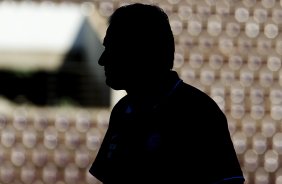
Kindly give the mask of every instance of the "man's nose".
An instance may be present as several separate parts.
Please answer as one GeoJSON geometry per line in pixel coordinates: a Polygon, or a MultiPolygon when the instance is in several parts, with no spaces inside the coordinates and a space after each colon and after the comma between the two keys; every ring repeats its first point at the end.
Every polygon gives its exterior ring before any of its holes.
{"type": "Polygon", "coordinates": [[[102,66],[104,66],[106,61],[106,57],[105,50],[101,55],[98,61],[98,64],[102,66]]]}

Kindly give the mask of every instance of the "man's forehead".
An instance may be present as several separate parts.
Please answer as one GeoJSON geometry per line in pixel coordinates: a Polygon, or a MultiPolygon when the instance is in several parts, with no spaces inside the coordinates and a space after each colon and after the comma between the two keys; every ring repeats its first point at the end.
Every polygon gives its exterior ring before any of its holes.
{"type": "Polygon", "coordinates": [[[104,38],[103,43],[104,46],[117,44],[122,45],[127,44],[133,41],[134,40],[136,40],[136,37],[132,37],[132,34],[129,33],[123,29],[117,28],[119,29],[111,30],[113,29],[108,29],[104,38]]]}

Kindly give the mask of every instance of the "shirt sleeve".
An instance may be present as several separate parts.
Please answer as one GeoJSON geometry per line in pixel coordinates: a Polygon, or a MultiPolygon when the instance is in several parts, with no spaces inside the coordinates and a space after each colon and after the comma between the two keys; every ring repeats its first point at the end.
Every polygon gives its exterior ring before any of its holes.
{"type": "Polygon", "coordinates": [[[109,159],[111,153],[110,149],[112,149],[112,140],[116,131],[116,127],[115,123],[117,118],[121,112],[121,111],[125,109],[126,100],[127,100],[124,96],[114,107],[111,113],[109,124],[108,128],[102,142],[95,159],[90,168],[89,171],[92,175],[102,182],[106,182],[104,181],[108,179],[107,175],[108,176],[110,171],[109,166],[110,166],[109,159]]]}
{"type": "Polygon", "coordinates": [[[107,155],[109,144],[111,131],[110,128],[109,128],[106,133],[103,140],[98,152],[94,161],[89,170],[90,173],[95,177],[102,182],[103,182],[105,177],[107,164],[107,155]]]}
{"type": "Polygon", "coordinates": [[[208,152],[209,158],[206,159],[207,167],[209,167],[211,180],[213,184],[243,184],[245,180],[244,179],[243,175],[237,155],[229,132],[227,120],[225,116],[222,111],[218,108],[212,108],[215,110],[211,110],[207,114],[209,121],[204,122],[206,127],[204,132],[207,136],[206,141],[206,149],[208,152]]]}

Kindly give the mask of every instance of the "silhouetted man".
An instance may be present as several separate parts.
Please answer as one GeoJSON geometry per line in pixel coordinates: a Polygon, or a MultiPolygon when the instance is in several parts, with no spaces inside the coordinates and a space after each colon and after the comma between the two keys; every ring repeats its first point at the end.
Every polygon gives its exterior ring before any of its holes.
{"type": "Polygon", "coordinates": [[[104,66],[107,85],[116,90],[126,90],[127,94],[114,106],[111,115],[108,129],[93,165],[90,169],[90,173],[105,184],[216,184],[242,184],[244,180],[242,173],[230,136],[225,116],[214,101],[206,94],[183,82],[178,76],[176,72],[172,71],[174,56],[174,40],[167,15],[159,8],[155,6],[139,4],[135,4],[118,8],[111,17],[104,41],[105,50],[101,56],[99,64],[104,66]]]}

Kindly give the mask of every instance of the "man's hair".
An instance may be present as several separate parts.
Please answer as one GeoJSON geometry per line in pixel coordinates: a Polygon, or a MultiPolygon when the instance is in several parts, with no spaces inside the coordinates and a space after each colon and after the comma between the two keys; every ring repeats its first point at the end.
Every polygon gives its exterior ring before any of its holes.
{"type": "Polygon", "coordinates": [[[158,6],[138,3],[127,5],[118,8],[112,15],[109,20],[110,26],[117,27],[122,31],[125,37],[131,41],[136,48],[143,50],[144,55],[150,56],[151,60],[150,67],[155,67],[153,68],[160,69],[169,70],[173,68],[174,55],[175,49],[174,37],[171,28],[167,14],[158,6]],[[137,45],[133,43],[138,43],[139,45],[135,46],[137,45]]]}

